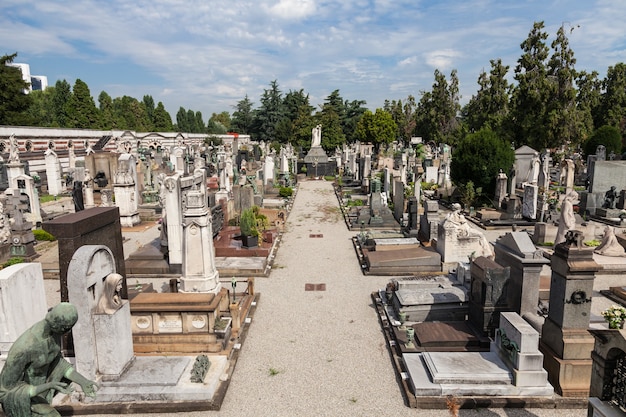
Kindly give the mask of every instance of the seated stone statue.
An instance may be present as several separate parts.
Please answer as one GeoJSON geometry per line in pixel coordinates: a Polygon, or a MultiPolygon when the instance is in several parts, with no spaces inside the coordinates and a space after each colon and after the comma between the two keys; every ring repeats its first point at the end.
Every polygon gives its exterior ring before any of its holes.
{"type": "Polygon", "coordinates": [[[61,356],[61,336],[72,328],[78,319],[77,309],[71,303],[61,303],[48,312],[45,318],[28,329],[18,338],[9,351],[5,364],[0,374],[0,402],[7,417],[24,417],[39,416],[56,417],[61,415],[50,404],[56,392],[71,393],[72,389],[68,384],[75,382],[80,385],[87,396],[95,397],[97,385],[80,374],[61,356]]]}
{"type": "Polygon", "coordinates": [[[616,186],[611,186],[611,188],[605,193],[605,197],[603,205],[603,208],[614,209],[616,208],[616,204],[618,196],[616,190],[616,186]]]}
{"type": "Polygon", "coordinates": [[[626,255],[626,252],[624,248],[618,241],[615,235],[613,227],[609,226],[606,226],[604,235],[601,244],[595,249],[595,253],[606,256],[612,256],[617,257],[626,255]]]}
{"type": "Polygon", "coordinates": [[[471,227],[461,211],[461,205],[457,203],[453,203],[451,207],[453,211],[446,216],[444,223],[448,226],[455,226],[457,238],[477,238],[481,248],[475,252],[475,257],[482,256],[489,258],[493,258],[494,254],[493,248],[486,237],[482,232],[471,227]]]}

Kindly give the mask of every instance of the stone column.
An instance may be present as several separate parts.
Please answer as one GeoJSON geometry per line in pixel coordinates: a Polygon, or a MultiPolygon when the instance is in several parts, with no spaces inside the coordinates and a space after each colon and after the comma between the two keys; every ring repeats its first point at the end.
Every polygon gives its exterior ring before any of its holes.
{"type": "Polygon", "coordinates": [[[544,356],[544,367],[548,372],[550,381],[559,395],[570,397],[587,397],[589,392],[592,364],[591,353],[594,346],[594,338],[588,331],[590,319],[591,300],[595,275],[602,267],[593,260],[593,248],[583,247],[583,232],[573,230],[568,232],[564,243],[556,245],[551,264],[552,270],[550,293],[549,313],[543,326],[540,348],[544,356]]]}
{"type": "Polygon", "coordinates": [[[181,178],[181,194],[185,195],[183,206],[183,257],[182,269],[183,275],[180,281],[180,292],[211,292],[217,294],[221,289],[218,272],[215,263],[215,250],[213,244],[212,221],[211,212],[207,205],[205,170],[196,170],[193,176],[181,178]]]}
{"type": "Polygon", "coordinates": [[[166,218],[164,220],[166,224],[168,248],[168,256],[171,273],[182,273],[182,212],[180,202],[181,195],[180,190],[180,173],[175,173],[174,175],[166,177],[164,181],[163,196],[161,196],[164,202],[164,206],[166,214],[166,218]]]}
{"type": "Polygon", "coordinates": [[[119,208],[120,214],[120,222],[123,227],[133,227],[141,222],[138,209],[139,200],[137,185],[137,175],[135,167],[135,159],[132,154],[124,153],[118,158],[118,170],[115,175],[114,182],[115,205],[119,208]]]}

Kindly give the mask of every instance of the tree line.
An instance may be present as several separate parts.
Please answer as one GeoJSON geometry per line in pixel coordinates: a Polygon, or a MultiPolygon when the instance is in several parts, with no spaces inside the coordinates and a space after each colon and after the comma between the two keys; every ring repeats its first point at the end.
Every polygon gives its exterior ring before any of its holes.
{"type": "Polygon", "coordinates": [[[372,142],[377,147],[398,140],[407,144],[412,136],[421,136],[426,142],[447,143],[456,147],[469,140],[476,142],[475,135],[496,139],[509,147],[530,146],[538,150],[564,147],[589,151],[594,144],[602,142],[607,148],[607,152],[622,153],[622,140],[626,135],[626,66],[623,62],[609,67],[605,79],[600,79],[596,71],[580,71],[575,68],[576,61],[567,36],[574,28],[560,27],[551,43],[543,22],[535,22],[527,37],[520,45],[522,53],[513,69],[513,84],[506,78],[511,68],[498,59],[490,60],[490,70],[481,72],[477,78],[478,90],[464,106],[460,106],[458,71],[452,70],[449,76],[438,70],[434,70],[434,81],[430,90],[420,91],[417,100],[413,94],[402,100],[386,100],[382,108],[368,110],[364,100],[343,99],[338,88],[328,95],[318,109],[311,105],[308,94],[302,89],[283,93],[276,79],[262,92],[257,107],[247,95],[234,106],[232,112],[213,113],[205,125],[201,112],[179,108],[175,124],[161,102],[156,104],[151,96],[144,96],[142,101],[127,96],[112,98],[104,91],[99,94],[97,107],[85,82],[77,80],[72,89],[65,79],[44,91],[24,95],[22,91],[25,87],[18,69],[4,65],[15,58],[15,54],[0,58],[0,124],[150,131],[178,131],[194,133],[217,133],[236,132],[278,145],[288,143],[306,150],[310,146],[312,129],[319,123],[323,126],[322,147],[329,152],[345,144],[358,140],[372,142]]]}

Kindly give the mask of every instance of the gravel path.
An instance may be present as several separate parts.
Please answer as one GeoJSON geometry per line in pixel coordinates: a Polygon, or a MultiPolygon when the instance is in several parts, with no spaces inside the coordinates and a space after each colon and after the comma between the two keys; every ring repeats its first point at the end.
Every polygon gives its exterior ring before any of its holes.
{"type": "MultiPolygon", "coordinates": [[[[159,414],[165,416],[322,416],[419,416],[448,417],[448,410],[417,410],[405,406],[370,296],[372,291],[384,287],[390,277],[362,276],[351,241],[353,232],[348,231],[342,218],[331,183],[323,181],[306,181],[301,183],[293,208],[286,222],[286,229],[270,277],[256,279],[255,288],[261,297],[221,410],[217,412],[159,414]],[[327,285],[325,291],[305,291],[306,283],[327,285]],[[309,237],[319,233],[324,237],[309,237]]],[[[479,410],[461,410],[460,416],[548,417],[553,416],[584,417],[587,410],[483,409],[479,410]]],[[[157,414],[138,414],[147,417],[157,414]]]]}

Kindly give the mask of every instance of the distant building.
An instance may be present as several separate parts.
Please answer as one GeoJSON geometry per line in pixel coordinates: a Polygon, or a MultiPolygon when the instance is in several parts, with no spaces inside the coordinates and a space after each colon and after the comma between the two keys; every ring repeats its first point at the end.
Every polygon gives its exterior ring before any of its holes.
{"type": "Polygon", "coordinates": [[[33,91],[44,90],[48,87],[48,80],[47,76],[39,75],[32,75],[31,78],[31,88],[33,91]]]}
{"type": "Polygon", "coordinates": [[[29,87],[26,89],[24,89],[24,93],[27,94],[31,91],[40,90],[45,90],[48,86],[48,81],[47,76],[37,75],[31,75],[30,70],[29,64],[21,63],[12,63],[7,65],[19,68],[21,70],[22,76],[25,82],[29,83],[29,87]]]}

